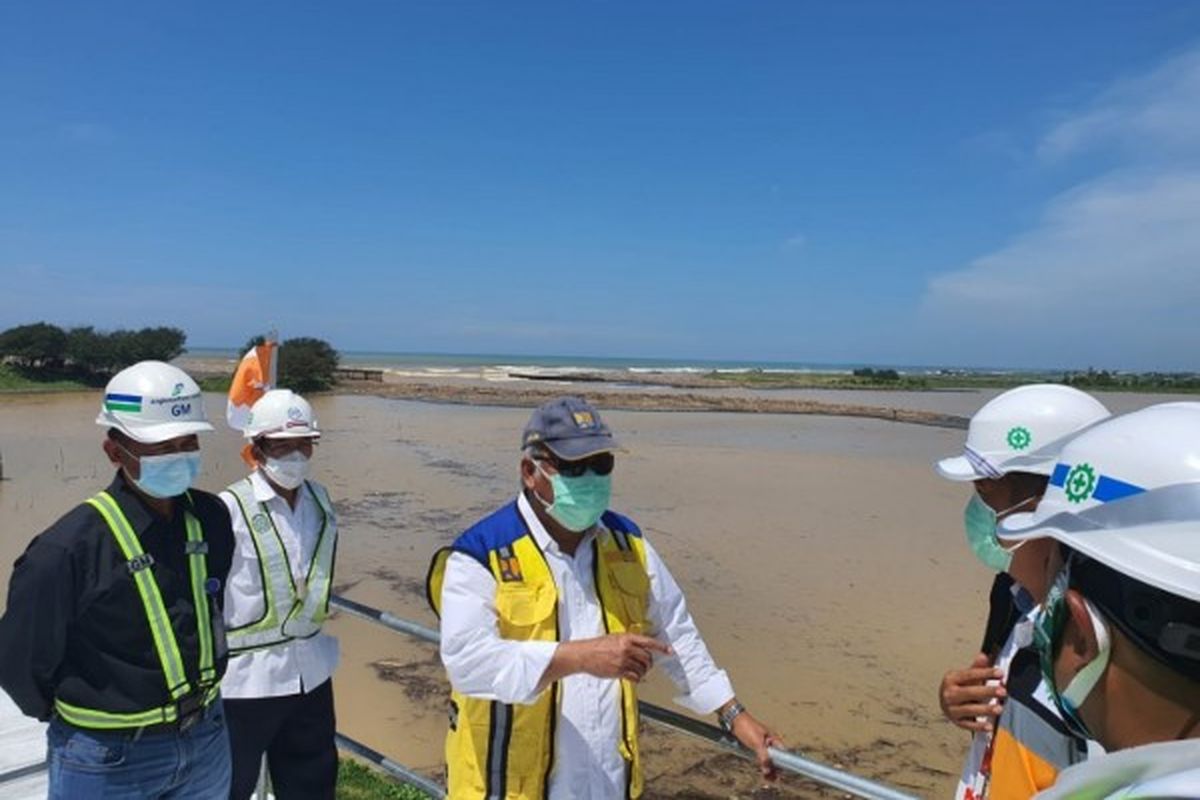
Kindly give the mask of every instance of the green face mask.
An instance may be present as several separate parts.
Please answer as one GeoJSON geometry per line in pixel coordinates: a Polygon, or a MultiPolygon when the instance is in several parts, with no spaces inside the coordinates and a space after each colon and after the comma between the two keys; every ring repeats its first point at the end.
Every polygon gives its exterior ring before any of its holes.
{"type": "Polygon", "coordinates": [[[1012,554],[1016,547],[1006,550],[995,537],[998,518],[1028,503],[1035,498],[1028,498],[998,513],[985,503],[976,492],[971,497],[964,511],[964,525],[967,541],[972,551],[980,562],[990,569],[1000,572],[1008,571],[1012,558],[1012,554]]]}
{"type": "Polygon", "coordinates": [[[554,493],[554,501],[548,504],[534,492],[534,496],[542,502],[550,516],[565,528],[573,532],[582,533],[595,525],[609,505],[611,497],[611,475],[597,475],[589,470],[579,477],[565,477],[559,474],[547,474],[538,463],[537,468],[550,482],[554,493]]]}

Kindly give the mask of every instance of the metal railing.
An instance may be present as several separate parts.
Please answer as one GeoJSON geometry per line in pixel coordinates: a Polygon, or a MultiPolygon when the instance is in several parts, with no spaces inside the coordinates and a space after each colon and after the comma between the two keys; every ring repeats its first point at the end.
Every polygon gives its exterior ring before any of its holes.
{"type": "MultiPolygon", "coordinates": [[[[769,752],[776,766],[821,784],[867,800],[917,800],[916,796],[865,778],[812,760],[791,751],[769,747],[769,752]]],[[[654,724],[695,737],[748,759],[753,759],[755,755],[719,728],[656,705],[639,700],[639,709],[642,716],[654,724]]],[[[436,630],[335,594],[331,599],[331,605],[348,614],[374,622],[390,629],[432,644],[437,644],[441,638],[436,630]]],[[[404,766],[339,733],[338,745],[364,758],[403,782],[418,787],[437,799],[445,796],[444,788],[404,766]]]]}

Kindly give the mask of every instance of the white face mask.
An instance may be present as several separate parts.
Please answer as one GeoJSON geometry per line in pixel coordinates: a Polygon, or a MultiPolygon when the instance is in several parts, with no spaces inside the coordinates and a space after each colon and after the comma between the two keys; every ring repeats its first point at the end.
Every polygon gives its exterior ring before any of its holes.
{"type": "Polygon", "coordinates": [[[281,458],[267,457],[265,463],[261,464],[261,468],[271,481],[284,488],[289,490],[298,488],[308,477],[310,473],[310,460],[299,452],[293,452],[281,458]]]}

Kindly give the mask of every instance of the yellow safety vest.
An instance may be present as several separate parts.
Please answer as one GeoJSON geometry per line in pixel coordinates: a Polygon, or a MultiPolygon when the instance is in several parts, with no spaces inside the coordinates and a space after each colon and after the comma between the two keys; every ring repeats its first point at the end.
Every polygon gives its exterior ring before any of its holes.
{"type": "Polygon", "coordinates": [[[206,594],[207,570],[207,547],[199,521],[188,510],[184,513],[187,538],[186,548],[199,640],[199,686],[194,688],[187,679],[175,635],[156,580],[150,568],[154,561],[144,553],[136,533],[115,499],[105,491],[86,501],[101,514],[122,551],[142,602],[171,702],[165,705],[137,712],[123,713],[78,707],[56,697],[54,705],[56,713],[64,720],[79,727],[102,729],[133,728],[179,720],[179,701],[196,690],[203,691],[202,704],[207,705],[218,696],[219,688],[214,663],[214,643],[211,618],[206,594]]]}
{"type": "MultiPolygon", "coordinates": [[[[545,797],[554,760],[554,740],[559,688],[556,681],[530,705],[508,704],[475,698],[452,690],[450,729],[445,743],[450,800],[522,800],[545,797]]],[[[558,590],[540,547],[526,529],[514,502],[471,528],[451,546],[435,553],[427,581],[427,597],[439,616],[446,562],[452,552],[464,552],[487,564],[496,581],[495,601],[500,637],[522,641],[558,641],[557,606],[558,590]]],[[[650,585],[642,536],[633,521],[608,511],[602,519],[605,525],[592,540],[595,583],[607,633],[648,632],[647,610],[650,585]]],[[[619,749],[628,766],[626,798],[638,798],[642,795],[643,782],[638,741],[638,704],[635,683],[622,679],[622,734],[619,749]]]]}
{"type": "Polygon", "coordinates": [[[226,635],[232,655],[272,646],[296,639],[309,638],[319,633],[328,614],[336,549],[337,531],[336,519],[328,496],[319,485],[305,481],[322,514],[322,526],[308,571],[301,585],[297,586],[286,551],[267,505],[255,501],[252,484],[248,478],[226,489],[236,500],[257,553],[264,596],[264,612],[258,620],[229,630],[226,635]]]}

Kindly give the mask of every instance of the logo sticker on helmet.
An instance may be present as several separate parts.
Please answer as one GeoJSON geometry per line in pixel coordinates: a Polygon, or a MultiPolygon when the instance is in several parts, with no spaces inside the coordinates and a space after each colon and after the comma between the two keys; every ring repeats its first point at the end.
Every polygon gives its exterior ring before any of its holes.
{"type": "Polygon", "coordinates": [[[1093,467],[1086,463],[1081,463],[1072,467],[1065,480],[1064,489],[1067,499],[1073,503],[1080,503],[1092,496],[1097,484],[1097,476],[1093,467]]]}
{"type": "Polygon", "coordinates": [[[142,396],[113,393],[107,393],[104,402],[105,410],[112,412],[117,411],[121,411],[137,413],[141,413],[143,400],[142,396]]]}
{"type": "Polygon", "coordinates": [[[1016,426],[1009,430],[1007,436],[1007,442],[1010,447],[1015,450],[1023,450],[1029,447],[1032,441],[1032,437],[1030,431],[1026,428],[1022,426],[1016,426]]]}
{"type": "Polygon", "coordinates": [[[182,393],[184,389],[184,384],[181,382],[177,382],[174,386],[171,396],[173,397],[177,397],[182,393]]]}

